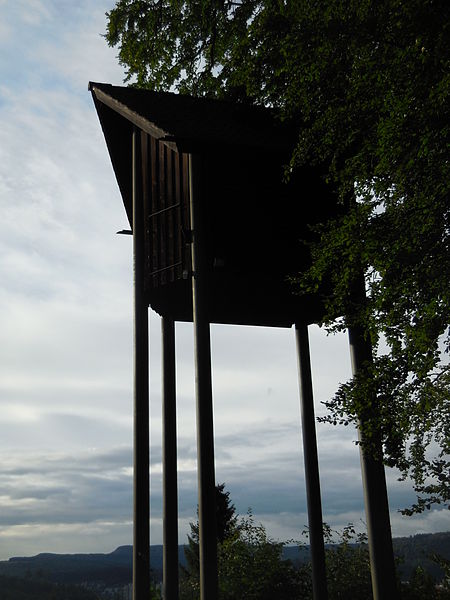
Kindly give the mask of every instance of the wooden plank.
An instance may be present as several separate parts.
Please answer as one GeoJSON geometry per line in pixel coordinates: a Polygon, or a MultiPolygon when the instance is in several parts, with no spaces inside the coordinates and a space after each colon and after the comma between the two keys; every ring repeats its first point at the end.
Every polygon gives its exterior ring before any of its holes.
{"type": "Polygon", "coordinates": [[[149,378],[148,355],[148,308],[144,291],[145,272],[144,267],[144,216],[142,190],[141,147],[140,132],[135,129],[133,133],[133,249],[134,275],[134,441],[133,457],[134,463],[133,474],[133,600],[139,600],[148,594],[150,583],[149,549],[150,545],[149,530],[149,503],[150,499],[149,484],[149,378]]]}
{"type": "Polygon", "coordinates": [[[152,242],[150,234],[148,216],[151,210],[151,203],[149,177],[149,151],[148,147],[149,141],[149,137],[147,133],[141,131],[140,141],[141,145],[141,157],[142,179],[142,189],[144,213],[145,217],[144,222],[144,259],[145,279],[144,284],[145,290],[147,293],[150,287],[150,282],[148,276],[151,267],[150,262],[151,246],[152,242]]]}
{"type": "MultiPolygon", "coordinates": [[[[168,265],[173,265],[175,262],[175,253],[176,255],[174,244],[175,237],[174,232],[174,210],[169,210],[174,204],[174,195],[173,191],[174,187],[173,174],[173,151],[169,149],[166,149],[166,191],[167,195],[166,200],[166,204],[167,212],[165,216],[166,226],[166,248],[168,265]]],[[[172,268],[167,272],[167,277],[170,282],[174,282],[174,269],[172,268]]]]}
{"type": "MultiPolygon", "coordinates": [[[[158,147],[158,141],[152,137],[150,138],[151,158],[151,211],[155,212],[159,207],[158,199],[159,195],[158,171],[159,169],[158,164],[159,160],[158,147]]],[[[152,246],[151,265],[151,272],[156,271],[160,268],[159,257],[158,223],[156,219],[152,219],[150,226],[151,228],[152,246]]],[[[155,276],[151,276],[151,287],[158,287],[158,278],[155,276]]]]}
{"type": "Polygon", "coordinates": [[[313,600],[327,600],[328,597],[323,529],[322,504],[321,497],[315,418],[308,327],[303,323],[295,323],[295,332],[297,351],[301,414],[303,449],[307,498],[308,522],[312,570],[313,600]]]}
{"type": "MultiPolygon", "coordinates": [[[[182,264],[184,254],[183,249],[182,226],[183,226],[182,217],[181,179],[180,164],[180,154],[177,152],[174,153],[174,183],[175,201],[178,205],[174,218],[175,225],[176,245],[177,252],[176,253],[176,262],[181,262],[182,264]]],[[[181,268],[177,267],[175,275],[177,280],[182,277],[183,266],[181,264],[181,268]]]]}
{"type": "Polygon", "coordinates": [[[201,208],[201,158],[189,154],[189,189],[191,220],[194,232],[192,239],[192,271],[196,274],[192,279],[195,363],[197,434],[198,505],[199,537],[200,593],[200,600],[218,600],[217,538],[214,445],[213,408],[211,362],[210,327],[208,316],[208,289],[209,285],[205,241],[205,224],[201,208]]]}
{"type": "Polygon", "coordinates": [[[184,254],[183,263],[183,269],[190,273],[192,268],[191,261],[191,246],[188,238],[190,234],[191,228],[189,197],[188,157],[188,154],[183,154],[182,157],[180,173],[181,180],[182,200],[183,207],[182,212],[182,228],[185,234],[183,242],[183,256],[184,254]]]}
{"type": "MultiPolygon", "coordinates": [[[[166,221],[163,214],[159,214],[156,218],[158,226],[159,261],[160,265],[159,284],[164,285],[167,281],[167,273],[166,268],[169,264],[167,260],[166,241],[167,230],[166,225],[166,221]]],[[[163,209],[167,207],[166,194],[166,148],[163,144],[159,144],[159,210],[163,209]]]]}
{"type": "Polygon", "coordinates": [[[144,131],[154,138],[161,141],[168,147],[176,150],[177,148],[174,138],[170,133],[165,131],[146,119],[116,99],[111,97],[107,93],[93,85],[91,87],[91,92],[95,95],[96,99],[104,104],[125,118],[140,129],[144,131]],[[167,135],[168,139],[164,139],[167,135]]]}
{"type": "Polygon", "coordinates": [[[176,370],[175,347],[175,325],[173,319],[165,317],[161,319],[162,327],[162,369],[163,375],[162,398],[162,423],[163,427],[162,444],[163,476],[163,596],[165,600],[178,600],[178,573],[179,569],[178,560],[178,517],[177,464],[177,434],[176,411],[176,370]]]}

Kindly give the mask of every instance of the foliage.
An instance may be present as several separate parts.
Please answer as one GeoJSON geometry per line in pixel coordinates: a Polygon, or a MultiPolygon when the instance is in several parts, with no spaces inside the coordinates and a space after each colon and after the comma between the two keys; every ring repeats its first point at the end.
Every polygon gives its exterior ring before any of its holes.
{"type": "Polygon", "coordinates": [[[150,600],[161,600],[161,594],[160,589],[156,588],[153,584],[151,584],[150,593],[150,600]]]}
{"type": "Polygon", "coordinates": [[[448,320],[450,304],[449,231],[449,205],[450,163],[448,159],[449,128],[450,54],[446,40],[450,29],[449,3],[415,1],[410,2],[350,3],[344,11],[332,2],[324,19],[317,15],[307,21],[316,24],[311,59],[317,65],[318,56],[338,75],[327,81],[327,70],[318,73],[318,88],[304,95],[304,111],[309,101],[311,124],[303,134],[293,160],[304,161],[309,154],[330,161],[330,176],[339,184],[342,196],[355,192],[359,200],[350,204],[347,214],[321,228],[321,242],[313,250],[313,266],[299,284],[309,289],[325,279],[333,283],[325,321],[332,330],[363,323],[375,346],[387,347],[360,376],[342,386],[329,404],[328,422],[357,422],[362,426],[364,439],[371,439],[375,431],[382,439],[386,464],[399,468],[403,478],[411,475],[420,498],[407,513],[420,512],[435,502],[448,502],[450,489],[448,454],[450,450],[449,386],[450,372],[442,360],[442,343],[448,352],[448,320]],[[355,304],[354,290],[363,271],[368,299],[355,304]],[[317,152],[312,145],[325,136],[317,152]],[[426,453],[436,443],[437,454],[426,453]],[[337,313],[346,317],[338,322],[334,318],[337,313]],[[367,400],[374,398],[374,411],[367,400]]]}
{"type": "MultiPolygon", "coordinates": [[[[372,597],[372,592],[369,555],[367,543],[367,537],[365,533],[357,534],[351,522],[340,531],[332,530],[328,524],[324,523],[323,528],[325,547],[325,554],[328,596],[330,600],[365,600],[372,597]]],[[[313,600],[313,595],[311,577],[311,564],[300,565],[300,577],[303,581],[303,593],[301,597],[305,600],[313,600]]],[[[305,543],[301,542],[300,547],[306,549],[305,543]]],[[[308,537],[308,531],[304,531],[303,535],[308,537]]]]}
{"type": "Polygon", "coordinates": [[[293,278],[300,292],[328,288],[324,324],[332,331],[362,324],[379,355],[357,377],[341,386],[328,405],[330,423],[358,422],[368,449],[372,439],[381,440],[386,464],[399,468],[403,478],[412,477],[419,498],[407,514],[423,511],[434,503],[448,502],[450,491],[449,455],[450,447],[449,389],[450,377],[448,362],[443,362],[443,350],[449,351],[450,268],[449,263],[449,204],[450,166],[448,155],[450,132],[450,3],[446,0],[316,0],[274,0],[118,0],[108,15],[107,43],[119,47],[119,60],[127,68],[127,77],[140,86],[227,98],[275,107],[282,119],[291,119],[298,129],[298,139],[286,175],[302,164],[325,164],[327,180],[337,188],[346,213],[318,228],[319,240],[311,249],[313,261],[309,271],[293,278]],[[353,293],[363,272],[368,299],[353,293]]]}
{"type": "MultiPolygon", "coordinates": [[[[267,535],[263,525],[256,525],[250,511],[246,517],[237,518],[234,505],[230,501],[229,493],[224,490],[224,483],[216,487],[218,531],[217,535],[218,549],[219,595],[220,600],[233,600],[238,598],[245,600],[267,600],[274,598],[281,600],[295,598],[299,589],[300,581],[297,572],[290,561],[283,560],[282,556],[283,544],[272,541],[267,535]]],[[[191,534],[188,538],[189,544],[185,549],[187,564],[180,583],[180,596],[182,600],[197,599],[199,594],[198,523],[190,523],[191,534]]]]}
{"type": "Polygon", "coordinates": [[[434,562],[440,566],[444,573],[441,584],[443,589],[447,592],[450,598],[450,560],[438,554],[435,554],[431,557],[434,562]]]}
{"type": "Polygon", "coordinates": [[[419,566],[414,571],[409,581],[402,586],[402,596],[403,600],[446,600],[450,599],[450,591],[444,587],[437,587],[435,581],[424,569],[419,566]]]}
{"type": "MultiPolygon", "coordinates": [[[[329,525],[324,524],[324,533],[328,595],[330,600],[365,600],[372,597],[369,553],[366,533],[357,534],[351,522],[340,531],[332,530],[329,525]]],[[[412,572],[407,581],[402,582],[401,588],[403,600],[450,600],[450,592],[445,575],[440,586],[436,586],[436,580],[430,573],[418,564],[412,572]]],[[[300,568],[300,578],[304,580],[302,599],[307,600],[312,599],[312,584],[307,580],[311,578],[310,571],[310,564],[300,568]]],[[[433,560],[441,565],[443,569],[448,571],[449,561],[441,556],[434,555],[433,560]]],[[[408,541],[416,542],[422,548],[420,536],[415,536],[408,541]]],[[[397,559],[397,571],[401,565],[401,559],[397,559]]],[[[418,555],[416,547],[416,558],[422,561],[418,555]]]]}
{"type": "Polygon", "coordinates": [[[58,585],[45,581],[29,577],[28,579],[0,575],[0,596],[2,600],[56,600],[63,598],[66,600],[98,600],[98,596],[94,593],[81,587],[68,585],[58,584],[58,585]]]}
{"type": "MultiPolygon", "coordinates": [[[[348,524],[339,534],[339,543],[333,546],[329,546],[326,551],[327,584],[330,598],[354,600],[370,598],[372,594],[369,554],[367,544],[367,536],[363,534],[356,534],[352,524],[348,524]]],[[[331,543],[332,531],[325,523],[324,528],[324,537],[326,542],[331,543]]]]}
{"type": "Polygon", "coordinates": [[[290,600],[299,596],[300,582],[298,574],[290,561],[285,561],[282,557],[283,543],[277,543],[269,538],[263,525],[256,525],[250,510],[247,515],[239,521],[239,525],[224,541],[219,548],[219,596],[221,600],[233,600],[237,598],[248,600],[269,600],[273,598],[280,600],[290,600]]]}
{"type": "MultiPolygon", "coordinates": [[[[312,571],[307,555],[298,562],[283,559],[283,549],[286,544],[271,540],[262,524],[256,524],[250,510],[245,518],[235,518],[233,527],[218,548],[219,568],[219,600],[282,598],[313,600],[312,571]]],[[[395,538],[397,577],[402,579],[402,599],[407,600],[450,600],[448,547],[449,533],[417,535],[409,538],[395,538]],[[441,568],[433,569],[433,562],[441,568]]],[[[323,532],[324,536],[328,595],[330,600],[365,600],[372,596],[369,553],[366,533],[357,533],[351,522],[341,530],[333,530],[325,522],[323,532]]],[[[195,576],[182,580],[180,594],[182,600],[197,600],[199,595],[198,572],[195,576]]],[[[300,546],[300,551],[308,552],[307,538],[300,546]]],[[[308,531],[304,531],[302,535],[308,537],[308,531]]]]}
{"type": "Polygon", "coordinates": [[[407,580],[411,579],[413,571],[419,566],[436,580],[442,583],[446,581],[450,584],[450,532],[443,532],[432,534],[418,534],[414,536],[399,538],[393,538],[394,553],[399,559],[398,570],[401,580],[407,580]]]}

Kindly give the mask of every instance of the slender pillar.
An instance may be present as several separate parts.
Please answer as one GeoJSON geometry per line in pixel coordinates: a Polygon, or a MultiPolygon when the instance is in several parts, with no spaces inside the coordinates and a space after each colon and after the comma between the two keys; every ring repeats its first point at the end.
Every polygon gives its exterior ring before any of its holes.
{"type": "MultiPolygon", "coordinates": [[[[373,596],[374,600],[382,600],[398,597],[390,522],[389,508],[384,466],[382,460],[382,452],[381,443],[378,443],[377,456],[364,450],[364,446],[360,444],[360,455],[369,547],[373,596]]],[[[371,344],[362,327],[354,326],[348,329],[353,375],[357,374],[364,370],[372,361],[372,349],[371,344]]],[[[364,442],[360,429],[359,434],[360,440],[364,442]]]]}
{"type": "Polygon", "coordinates": [[[134,279],[134,491],[133,550],[133,600],[141,600],[148,598],[150,586],[149,541],[149,395],[148,310],[144,290],[144,212],[142,190],[142,176],[140,131],[136,128],[133,133],[132,155],[133,231],[134,279]]]}
{"type": "Polygon", "coordinates": [[[163,317],[161,322],[162,326],[162,357],[163,379],[162,407],[163,417],[163,437],[162,441],[163,451],[163,583],[163,600],[178,600],[178,523],[177,480],[177,443],[176,410],[176,383],[175,360],[175,326],[172,318],[163,317]]]}
{"type": "Polygon", "coordinates": [[[303,446],[307,499],[308,517],[312,570],[313,594],[315,600],[327,600],[328,596],[327,589],[323,532],[322,510],[319,471],[314,407],[308,329],[306,324],[295,323],[295,327],[298,361],[301,413],[303,446]]]}
{"type": "Polygon", "coordinates": [[[193,275],[192,279],[195,358],[196,388],[198,487],[200,584],[200,600],[216,600],[218,592],[217,552],[214,445],[210,337],[210,327],[207,311],[207,272],[208,266],[206,262],[202,218],[200,207],[200,157],[189,154],[189,179],[190,211],[192,235],[192,265],[193,275]]]}

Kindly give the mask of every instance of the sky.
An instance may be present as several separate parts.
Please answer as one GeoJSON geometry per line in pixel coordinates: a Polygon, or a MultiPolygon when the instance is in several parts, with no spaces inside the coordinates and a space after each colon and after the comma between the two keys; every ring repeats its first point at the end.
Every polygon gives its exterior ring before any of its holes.
{"type": "MultiPolygon", "coordinates": [[[[122,85],[124,74],[116,58],[117,50],[108,48],[102,36],[106,25],[105,12],[113,7],[113,0],[0,0],[0,448],[0,560],[44,552],[109,552],[132,541],[132,238],[115,233],[129,226],[88,87],[89,80],[122,85]]],[[[275,540],[300,539],[307,522],[294,330],[212,325],[211,329],[213,373],[216,468],[217,483],[225,482],[238,513],[245,514],[249,508],[275,540]]],[[[360,531],[365,527],[358,448],[354,429],[317,424],[324,519],[336,529],[352,521],[360,531]]],[[[179,537],[184,544],[197,504],[195,403],[192,324],[176,324],[178,417],[179,537]]],[[[151,543],[162,543],[160,321],[155,313],[150,314],[151,473],[151,543]]],[[[349,349],[345,334],[330,337],[317,327],[309,327],[316,412],[323,415],[323,404],[350,375],[349,349]]],[[[450,530],[449,511],[436,509],[415,517],[402,517],[398,510],[414,500],[411,484],[398,482],[395,472],[387,472],[393,536],[450,530]]]]}

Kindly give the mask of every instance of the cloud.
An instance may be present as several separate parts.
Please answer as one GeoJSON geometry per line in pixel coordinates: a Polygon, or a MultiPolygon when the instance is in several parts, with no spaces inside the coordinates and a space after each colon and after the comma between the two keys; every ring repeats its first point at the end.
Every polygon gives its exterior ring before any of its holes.
{"type": "MultiPolygon", "coordinates": [[[[131,543],[132,480],[132,455],[131,446],[98,450],[92,449],[74,453],[44,454],[16,453],[7,457],[0,475],[0,538],[6,538],[19,549],[26,538],[29,549],[36,547],[36,541],[31,539],[45,531],[61,551],[87,550],[72,544],[73,539],[68,537],[65,548],[59,540],[60,533],[75,528],[78,542],[86,542],[87,533],[97,529],[97,539],[89,551],[109,551],[121,543],[131,543]]],[[[303,473],[299,463],[300,456],[275,450],[271,457],[266,455],[263,461],[241,454],[240,464],[218,460],[216,480],[225,482],[239,514],[244,514],[250,506],[257,522],[262,522],[272,537],[283,540],[299,537],[307,522],[307,515],[303,473]]],[[[361,488],[356,468],[349,480],[343,479],[343,471],[328,473],[322,479],[324,519],[333,527],[338,529],[353,521],[359,530],[364,530],[364,515],[361,504],[361,488]],[[332,500],[326,498],[331,486],[332,500]]],[[[179,443],[179,532],[181,544],[189,530],[188,523],[194,520],[197,502],[196,491],[195,446],[188,440],[181,439],[179,443]]],[[[448,529],[448,511],[437,511],[411,519],[402,517],[392,509],[393,535],[409,535],[417,531],[435,531],[448,529]]],[[[162,543],[161,449],[158,445],[151,448],[151,484],[152,543],[162,543]]],[[[273,440],[284,439],[289,426],[279,427],[278,436],[270,429],[252,432],[255,438],[273,440]]],[[[242,435],[217,440],[217,445],[222,445],[228,453],[239,452],[242,435]]]]}
{"type": "Polygon", "coordinates": [[[96,452],[94,449],[77,454],[43,455],[16,454],[9,456],[0,475],[2,492],[0,525],[23,526],[28,523],[53,524],[80,522],[88,523],[101,519],[129,518],[131,509],[132,478],[131,471],[131,448],[118,448],[108,452],[96,452]]]}
{"type": "Polygon", "coordinates": [[[90,552],[109,552],[119,545],[124,545],[130,543],[131,521],[106,521],[100,520],[88,524],[84,522],[80,523],[40,524],[27,524],[4,527],[0,527],[0,544],[5,550],[4,558],[15,556],[31,556],[42,552],[65,553],[84,553],[88,547],[90,552]]]}
{"type": "MultiPolygon", "coordinates": [[[[86,2],[82,6],[64,2],[16,2],[8,6],[6,23],[16,42],[24,34],[35,51],[24,56],[10,47],[6,54],[17,64],[16,71],[28,77],[4,79],[0,91],[2,107],[0,133],[0,177],[2,220],[0,224],[0,307],[2,311],[0,398],[5,409],[0,418],[3,444],[33,446],[52,448],[58,442],[69,444],[96,437],[106,443],[105,430],[117,433],[119,422],[127,422],[122,429],[129,440],[131,372],[131,298],[130,249],[113,235],[125,218],[87,86],[88,75],[81,91],[63,84],[59,77],[70,77],[70,63],[66,62],[65,71],[56,72],[55,66],[41,54],[39,44],[32,44],[35,38],[53,45],[53,55],[58,56],[59,36],[64,32],[75,41],[79,32],[101,42],[97,30],[100,5],[89,11],[86,2]]],[[[74,47],[73,64],[78,64],[74,47]]],[[[67,56],[73,52],[67,43],[67,56]]],[[[95,62],[96,49],[91,58],[95,62]]]]}
{"type": "Polygon", "coordinates": [[[3,28],[6,34],[0,41],[8,50],[11,58],[4,66],[9,75],[8,80],[20,86],[28,82],[35,87],[46,87],[60,85],[71,91],[86,89],[88,80],[100,80],[120,84],[123,80],[123,71],[115,58],[116,50],[108,48],[102,36],[106,29],[106,19],[105,12],[111,8],[111,2],[105,0],[93,3],[88,0],[84,0],[74,3],[69,0],[16,0],[8,2],[2,14],[3,28]]]}

